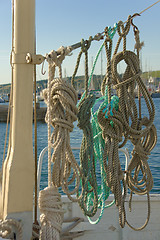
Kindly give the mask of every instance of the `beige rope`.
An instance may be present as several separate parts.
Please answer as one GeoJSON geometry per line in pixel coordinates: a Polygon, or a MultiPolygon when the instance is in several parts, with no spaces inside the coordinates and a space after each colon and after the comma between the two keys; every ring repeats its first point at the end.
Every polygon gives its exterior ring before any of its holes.
{"type": "Polygon", "coordinates": [[[76,194],[79,189],[80,180],[79,179],[80,173],[80,169],[75,159],[70,146],[70,133],[73,129],[73,123],[77,118],[77,110],[76,106],[77,100],[77,94],[73,87],[68,84],[62,80],[62,74],[61,65],[66,55],[70,53],[71,49],[62,47],[57,51],[60,53],[57,57],[57,53],[54,51],[48,54],[46,58],[49,66],[48,89],[44,90],[44,99],[47,104],[47,108],[46,121],[48,125],[48,187],[40,192],[39,201],[39,206],[41,213],[40,219],[41,223],[40,239],[43,240],[52,239],[59,240],[63,218],[64,211],[62,208],[62,204],[60,196],[58,192],[58,187],[62,187],[63,190],[73,202],[79,200],[72,198],[71,194],[76,194]],[[59,79],[54,79],[56,65],[59,69],[59,79]],[[69,185],[75,183],[75,188],[71,191],[69,191],[69,185]],[[53,126],[54,130],[51,134],[51,126],[53,126]],[[51,170],[51,161],[53,163],[53,167],[51,170]],[[51,152],[53,148],[53,155],[51,152]]]}
{"type": "Polygon", "coordinates": [[[160,0],[158,0],[158,1],[154,3],[139,13],[140,14],[141,14],[149,9],[155,5],[160,2],[160,0]]]}
{"type": "MultiPolygon", "coordinates": [[[[79,188],[80,180],[80,175],[81,175],[79,166],[75,159],[70,146],[70,138],[69,134],[73,131],[73,127],[74,127],[73,123],[77,118],[77,109],[76,105],[77,101],[77,94],[73,87],[72,87],[61,79],[54,79],[51,83],[51,108],[50,112],[51,116],[51,124],[54,128],[54,132],[51,136],[50,142],[51,146],[54,150],[52,155],[51,160],[54,164],[53,163],[53,168],[52,181],[54,186],[59,187],[61,186],[63,190],[72,201],[77,201],[77,199],[73,199],[71,195],[77,193],[79,188]],[[75,182],[75,188],[71,191],[69,191],[69,185],[75,182]]],[[[46,89],[44,92],[44,96],[45,102],[47,99],[48,92],[46,89]]],[[[47,111],[46,120],[48,123],[48,116],[49,112],[47,111]]]]}
{"type": "Polygon", "coordinates": [[[40,217],[41,227],[40,235],[40,239],[45,240],[53,239],[58,240],[60,239],[60,235],[63,219],[64,211],[62,208],[61,196],[58,192],[57,188],[53,187],[48,187],[41,191],[40,190],[39,201],[39,208],[41,213],[42,213],[40,217]]]}
{"type": "Polygon", "coordinates": [[[106,85],[108,88],[107,87],[108,94],[108,103],[112,102],[111,101],[111,76],[112,78],[111,73],[111,60],[112,44],[112,39],[109,37],[108,32],[108,28],[106,28],[105,31],[106,37],[104,43],[106,53],[107,61],[107,65],[106,74],[103,80],[101,87],[101,92],[104,97],[105,93],[106,85]]]}
{"type": "MultiPolygon", "coordinates": [[[[135,53],[126,50],[126,36],[129,32],[131,20],[131,16],[129,16],[125,27],[121,21],[119,21],[117,29],[119,37],[111,62],[112,82],[119,98],[119,108],[117,112],[114,108],[112,111],[114,116],[111,116],[109,111],[106,119],[106,113],[101,110],[98,115],[98,119],[102,132],[103,137],[105,140],[104,161],[104,165],[107,177],[107,183],[114,194],[115,198],[115,202],[119,209],[119,221],[122,228],[127,223],[133,230],[141,230],[147,225],[150,215],[150,211],[149,192],[152,188],[153,184],[153,179],[147,160],[148,156],[155,145],[157,140],[156,130],[153,123],[155,112],[153,101],[140,77],[139,58],[135,53]],[[147,194],[148,202],[148,215],[145,224],[139,228],[135,228],[127,222],[124,202],[126,194],[126,182],[132,193],[133,192],[140,195],[147,194]],[[122,147],[128,138],[134,146],[132,154],[132,158],[128,167],[126,179],[124,177],[124,173],[121,168],[118,153],[118,147],[122,147]],[[137,83],[146,103],[146,106],[149,114],[148,118],[141,116],[141,108],[138,115],[137,107],[134,98],[134,89],[135,83],[137,83]],[[122,61],[124,60],[127,66],[123,76],[120,76],[117,71],[117,64],[122,61]],[[119,46],[123,37],[123,51],[118,53],[119,46]],[[122,195],[121,183],[122,183],[124,190],[122,195]],[[140,180],[139,173],[142,172],[142,177],[140,180]],[[122,138],[124,138],[123,143],[120,145],[122,138]]],[[[139,31],[135,37],[136,43],[136,48],[138,53],[142,46],[139,39],[139,31]]]]}
{"type": "Polygon", "coordinates": [[[0,221],[0,236],[3,238],[15,239],[15,236],[17,240],[23,240],[22,226],[21,223],[14,219],[7,219],[3,221],[0,221]]]}

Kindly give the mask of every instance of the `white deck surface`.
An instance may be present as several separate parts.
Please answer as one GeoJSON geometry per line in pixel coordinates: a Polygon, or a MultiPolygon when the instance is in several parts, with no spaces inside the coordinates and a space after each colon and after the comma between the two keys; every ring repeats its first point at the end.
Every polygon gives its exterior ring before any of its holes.
{"type": "MultiPolygon", "coordinates": [[[[111,239],[118,240],[160,240],[160,194],[158,195],[151,195],[151,213],[150,220],[146,228],[141,231],[135,231],[131,229],[126,225],[123,229],[119,226],[119,220],[118,209],[114,205],[104,211],[104,214],[99,224],[94,225],[90,224],[83,214],[77,203],[73,203],[66,197],[62,197],[63,207],[66,211],[65,218],[69,218],[78,217],[84,218],[84,222],[82,222],[76,227],[71,231],[74,232],[81,231],[85,231],[84,235],[74,239],[81,240],[113,240],[111,239]]],[[[139,227],[144,224],[147,214],[147,204],[146,200],[147,200],[145,196],[134,196],[133,199],[132,208],[132,212],[127,211],[127,219],[131,225],[136,226],[134,227],[139,227]]],[[[64,223],[62,227],[66,227],[69,223],[64,223]]],[[[113,199],[113,196],[109,196],[109,201],[113,199]]],[[[128,205],[126,201],[126,210],[128,205]]]]}

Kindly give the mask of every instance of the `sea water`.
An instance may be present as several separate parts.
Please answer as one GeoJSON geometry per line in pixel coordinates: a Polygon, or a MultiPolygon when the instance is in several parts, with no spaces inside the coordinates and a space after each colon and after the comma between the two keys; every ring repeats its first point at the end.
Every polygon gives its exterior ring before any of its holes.
{"type": "MultiPolygon", "coordinates": [[[[155,113],[156,111],[154,123],[156,127],[157,131],[158,140],[156,145],[149,156],[148,162],[153,176],[154,181],[154,185],[152,190],[151,193],[159,193],[160,195],[160,99],[156,98],[152,100],[154,100],[155,108],[155,113]]],[[[37,122],[37,150],[38,156],[39,156],[41,152],[47,145],[48,140],[47,131],[47,124],[44,122],[37,122]]],[[[70,134],[70,138],[71,146],[75,147],[80,146],[82,138],[83,132],[77,126],[77,122],[75,122],[74,125],[74,129],[72,133],[70,134]]],[[[48,182],[48,178],[47,177],[48,173],[47,166],[47,153],[45,153],[42,168],[41,180],[40,185],[40,189],[42,189],[47,186],[48,182]]],[[[0,160],[2,165],[5,138],[6,128],[6,123],[0,123],[0,160]]],[[[142,97],[142,107],[143,117],[144,115],[148,116],[147,109],[144,104],[144,100],[142,97]]],[[[128,141],[125,147],[126,148],[128,149],[131,158],[131,152],[133,148],[132,144],[128,141]]],[[[121,155],[120,153],[120,158],[123,169],[125,165],[125,158],[122,153],[121,155]]],[[[73,150],[73,152],[77,161],[79,162],[79,150],[73,150]]],[[[97,169],[97,181],[100,181],[99,174],[99,169],[97,169]]],[[[34,149],[34,123],[33,125],[33,151],[34,149]]],[[[42,101],[41,106],[42,106],[46,105],[42,101]]],[[[137,98],[136,101],[138,102],[137,98]]]]}

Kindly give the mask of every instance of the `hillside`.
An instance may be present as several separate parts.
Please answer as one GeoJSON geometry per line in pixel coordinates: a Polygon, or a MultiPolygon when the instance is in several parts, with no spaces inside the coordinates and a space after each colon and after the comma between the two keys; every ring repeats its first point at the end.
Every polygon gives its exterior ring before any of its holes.
{"type": "Polygon", "coordinates": [[[147,79],[148,77],[159,78],[160,78],[160,70],[157,71],[147,72],[142,73],[142,78],[143,78],[147,79]]]}
{"type": "MultiPolygon", "coordinates": [[[[155,80],[157,87],[160,81],[160,70],[157,71],[147,72],[142,73],[142,75],[141,76],[144,81],[150,77],[156,78],[156,82],[155,80]]],[[[93,84],[91,88],[96,89],[100,89],[101,83],[102,80],[104,76],[98,75],[93,75],[93,84]]],[[[75,78],[75,86],[77,90],[85,89],[84,88],[84,76],[78,76],[76,77],[75,78]]],[[[39,92],[43,90],[43,89],[47,87],[47,79],[43,80],[37,81],[37,92],[39,92]]],[[[10,93],[10,91],[11,85],[9,84],[2,84],[4,85],[0,85],[0,94],[6,94],[10,93]]],[[[71,77],[67,77],[66,80],[69,82],[71,82],[71,77]]]]}

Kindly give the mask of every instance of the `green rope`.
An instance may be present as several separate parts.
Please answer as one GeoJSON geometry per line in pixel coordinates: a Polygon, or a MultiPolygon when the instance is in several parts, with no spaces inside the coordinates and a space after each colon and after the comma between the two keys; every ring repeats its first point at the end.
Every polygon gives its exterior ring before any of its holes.
{"type": "MultiPolygon", "coordinates": [[[[109,207],[113,205],[115,202],[115,200],[113,200],[110,204],[106,205],[105,204],[106,199],[108,198],[110,193],[110,189],[107,185],[106,177],[106,173],[104,169],[103,156],[104,148],[105,144],[104,140],[102,136],[102,131],[99,125],[97,117],[99,112],[99,111],[103,109],[105,111],[106,117],[109,110],[110,110],[110,115],[112,115],[112,112],[113,108],[118,109],[118,106],[119,100],[117,96],[113,96],[111,99],[111,103],[109,104],[108,105],[107,93],[103,98],[105,99],[104,100],[97,111],[94,114],[93,111],[93,107],[92,110],[92,119],[91,121],[93,132],[94,143],[95,167],[98,161],[101,171],[101,186],[98,186],[97,191],[99,197],[98,200],[98,207],[102,208],[99,216],[96,221],[92,221],[90,217],[88,217],[89,222],[92,224],[97,224],[101,219],[103,215],[104,209],[109,207]]],[[[88,204],[87,202],[88,208],[92,205],[91,197],[93,197],[91,195],[89,199],[88,197],[88,204]]],[[[112,121],[111,124],[113,124],[112,121]]]]}
{"type": "MultiPolygon", "coordinates": [[[[92,119],[91,122],[93,134],[94,142],[94,151],[95,167],[97,163],[98,162],[100,166],[101,176],[101,185],[97,187],[97,192],[99,197],[98,200],[98,207],[101,208],[100,214],[98,218],[94,221],[88,216],[88,219],[91,224],[97,224],[101,219],[103,215],[104,211],[104,209],[109,207],[113,205],[115,201],[113,200],[110,204],[106,205],[105,202],[107,198],[108,198],[110,193],[110,188],[107,186],[106,181],[106,173],[104,169],[103,156],[104,148],[105,144],[104,140],[102,136],[102,131],[99,125],[97,117],[100,110],[108,108],[109,110],[108,103],[108,89],[106,86],[105,95],[106,96],[103,96],[97,100],[96,100],[94,105],[91,110],[92,115],[92,119]],[[94,113],[93,111],[95,104],[102,100],[104,100],[103,101],[98,110],[94,113]]],[[[104,42],[100,48],[96,56],[91,73],[88,83],[90,86],[90,84],[96,64],[96,63],[101,52],[104,46],[104,42]]],[[[87,208],[89,209],[93,204],[93,195],[91,192],[88,197],[87,208]]],[[[109,37],[112,39],[116,31],[117,25],[115,25],[114,30],[114,31],[111,30],[111,26],[108,30],[109,37]]],[[[118,102],[117,102],[111,106],[111,112],[113,107],[117,108],[118,102]]],[[[110,98],[112,99],[111,104],[114,98],[114,97],[110,98]]],[[[83,100],[84,96],[82,96],[81,100],[83,100]]]]}
{"type": "MultiPolygon", "coordinates": [[[[88,88],[89,88],[91,81],[95,68],[97,61],[102,50],[104,46],[104,42],[103,42],[99,49],[94,61],[90,76],[88,82],[88,88]]],[[[115,23],[113,28],[109,27],[108,30],[109,37],[112,39],[114,36],[116,32],[117,28],[117,23],[115,23]]],[[[85,90],[84,93],[83,93],[79,102],[77,105],[78,106],[85,96],[85,90]]],[[[103,98],[104,97],[100,98],[97,100],[96,100],[94,105],[99,101],[103,99],[103,98]]]]}
{"type": "MultiPolygon", "coordinates": [[[[82,173],[81,181],[82,191],[82,197],[79,204],[85,215],[87,216],[90,223],[95,224],[99,222],[102,217],[105,208],[107,208],[113,205],[115,201],[112,201],[109,205],[105,205],[105,200],[109,197],[110,189],[107,185],[106,174],[104,170],[103,155],[105,143],[102,137],[102,131],[98,123],[97,115],[100,110],[108,105],[108,98],[107,89],[106,87],[105,95],[97,100],[95,100],[95,96],[91,95],[87,95],[88,91],[96,64],[99,56],[104,46],[104,42],[100,48],[98,52],[94,61],[93,67],[89,79],[86,76],[85,81],[85,91],[82,96],[78,104],[78,125],[83,131],[83,137],[81,145],[80,154],[80,165],[82,173]],[[96,177],[95,168],[98,163],[100,166],[101,184],[98,186],[96,177]],[[97,211],[98,206],[101,210],[99,217],[96,221],[92,221],[90,217],[93,217],[97,211]],[[93,113],[93,109],[96,103],[101,100],[104,100],[99,109],[99,110],[93,113]],[[92,119],[90,124],[90,118],[92,112],[92,119]]],[[[108,28],[108,33],[110,38],[114,38],[113,37],[116,31],[117,25],[113,28],[108,28]]]]}
{"type": "Polygon", "coordinates": [[[79,204],[85,215],[92,217],[96,214],[98,206],[97,182],[96,178],[94,153],[93,144],[94,140],[93,139],[93,134],[92,127],[90,121],[91,113],[91,109],[95,101],[95,96],[93,95],[89,95],[83,99],[80,104],[78,108],[78,127],[83,130],[83,135],[80,152],[80,166],[82,173],[81,179],[82,191],[82,197],[79,202],[79,204]],[[92,194],[93,200],[92,204],[88,209],[87,201],[88,203],[88,196],[92,194]]]}

